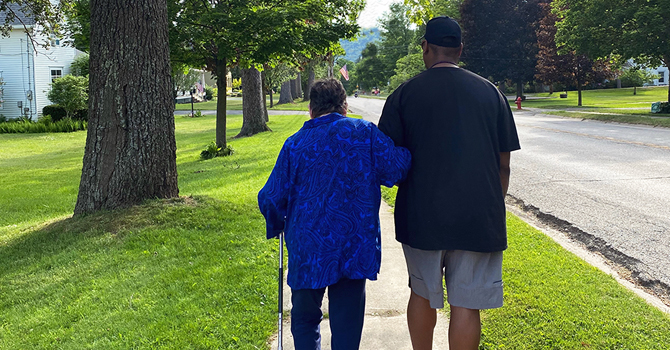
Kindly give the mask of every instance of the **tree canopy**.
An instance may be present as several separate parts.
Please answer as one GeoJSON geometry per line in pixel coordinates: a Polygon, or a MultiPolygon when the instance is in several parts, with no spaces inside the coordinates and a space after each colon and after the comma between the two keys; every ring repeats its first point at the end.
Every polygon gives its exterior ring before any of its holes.
{"type": "MultiPolygon", "coordinates": [[[[320,54],[329,49],[342,38],[352,38],[359,30],[356,20],[364,4],[362,0],[226,0],[201,1],[197,0],[170,0],[169,5],[172,25],[170,38],[173,52],[173,60],[185,63],[195,67],[204,67],[215,74],[219,83],[225,84],[224,77],[228,66],[239,65],[244,68],[262,65],[269,62],[291,61],[297,54],[308,57],[316,54],[320,54]]],[[[226,147],[225,132],[225,99],[219,99],[217,110],[217,144],[221,147],[226,147]]],[[[219,85],[219,91],[225,91],[225,86],[219,85]]]]}
{"type": "MultiPolygon", "coordinates": [[[[558,25],[556,39],[559,44],[564,44],[567,49],[596,58],[608,58],[613,55],[628,59],[632,58],[641,63],[652,66],[666,65],[670,67],[670,26],[668,22],[670,15],[670,0],[555,0],[553,4],[555,10],[561,20],[558,25]]],[[[668,93],[670,98],[670,88],[668,93]]]]}
{"type": "Polygon", "coordinates": [[[461,9],[461,24],[463,31],[464,52],[462,57],[467,69],[498,82],[507,78],[517,83],[517,95],[521,97],[523,84],[534,79],[538,50],[537,45],[536,28],[541,15],[541,9],[538,4],[547,0],[530,0],[526,1],[506,0],[464,0],[461,9]]]}

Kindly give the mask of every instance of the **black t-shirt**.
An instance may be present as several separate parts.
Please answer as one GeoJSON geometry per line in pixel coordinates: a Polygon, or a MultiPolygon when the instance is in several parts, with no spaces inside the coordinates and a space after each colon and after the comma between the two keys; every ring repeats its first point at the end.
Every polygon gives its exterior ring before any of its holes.
{"type": "Polygon", "coordinates": [[[379,124],[379,129],[391,137],[397,145],[408,148],[412,155],[412,166],[406,180],[399,185],[395,211],[396,237],[398,241],[414,248],[426,250],[463,250],[481,252],[501,251],[507,249],[506,213],[500,176],[500,153],[513,151],[520,148],[512,113],[507,100],[493,84],[473,73],[459,68],[445,67],[430,69],[405,82],[387,99],[379,124]]]}

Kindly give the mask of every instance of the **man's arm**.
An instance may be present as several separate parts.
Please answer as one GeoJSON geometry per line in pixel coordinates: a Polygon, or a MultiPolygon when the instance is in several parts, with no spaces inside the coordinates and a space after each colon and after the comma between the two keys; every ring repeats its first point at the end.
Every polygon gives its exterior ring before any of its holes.
{"type": "Polygon", "coordinates": [[[511,152],[500,152],[500,176],[503,193],[504,198],[507,194],[509,185],[510,173],[511,172],[510,168],[510,164],[511,152]]]}

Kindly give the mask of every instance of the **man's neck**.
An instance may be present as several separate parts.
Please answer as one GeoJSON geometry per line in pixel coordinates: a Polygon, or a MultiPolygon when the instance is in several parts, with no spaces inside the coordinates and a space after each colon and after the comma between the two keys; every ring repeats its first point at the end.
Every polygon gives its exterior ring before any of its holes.
{"type": "Polygon", "coordinates": [[[444,59],[439,59],[432,63],[430,67],[431,68],[450,67],[455,68],[459,68],[458,63],[458,59],[442,58],[444,59]]]}

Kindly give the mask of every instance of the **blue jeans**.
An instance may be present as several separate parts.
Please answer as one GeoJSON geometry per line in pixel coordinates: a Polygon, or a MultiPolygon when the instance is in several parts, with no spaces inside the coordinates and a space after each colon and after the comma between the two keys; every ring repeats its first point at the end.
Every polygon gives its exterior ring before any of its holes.
{"type": "MultiPolygon", "coordinates": [[[[365,279],[351,279],[343,278],[335,284],[328,286],[329,308],[329,317],[332,334],[332,350],[359,350],[365,311],[365,279]]],[[[322,301],[326,288],[319,289],[292,289],[291,331],[293,335],[296,350],[321,350],[320,323],[323,317],[321,310],[322,301]]]]}

